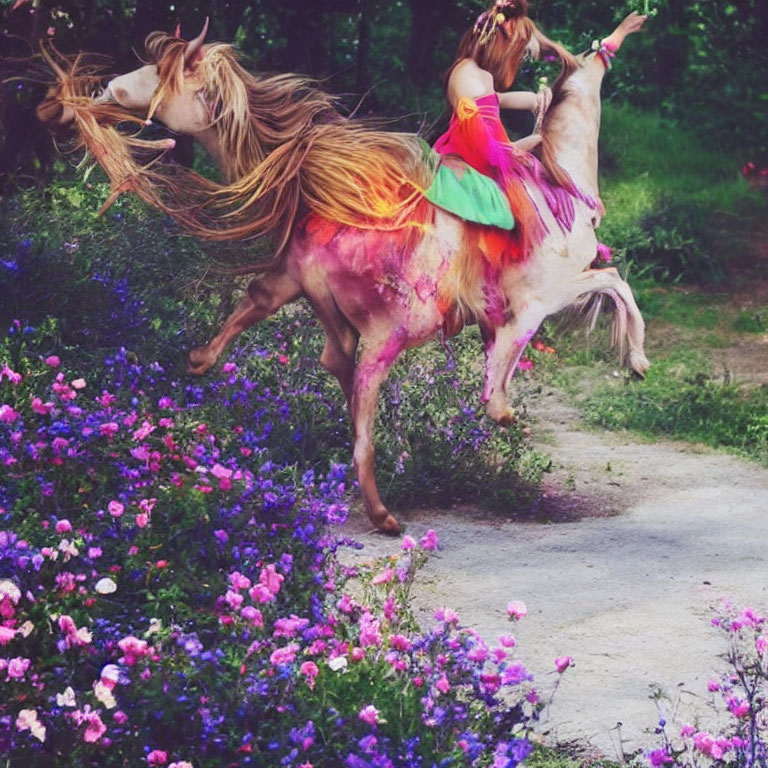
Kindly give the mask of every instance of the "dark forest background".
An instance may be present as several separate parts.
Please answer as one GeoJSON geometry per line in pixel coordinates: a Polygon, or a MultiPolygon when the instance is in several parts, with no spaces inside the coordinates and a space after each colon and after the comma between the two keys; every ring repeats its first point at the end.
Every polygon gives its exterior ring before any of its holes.
{"type": "MultiPolygon", "coordinates": [[[[48,38],[63,52],[86,50],[110,55],[116,73],[134,67],[148,32],[158,29],[172,31],[180,23],[184,38],[196,35],[206,15],[211,17],[210,39],[235,42],[255,70],[298,71],[323,79],[328,89],[348,95],[348,105],[364,112],[399,119],[410,128],[434,124],[443,110],[441,75],[452,61],[459,36],[486,4],[478,0],[189,0],[178,2],[151,0],[0,0],[1,56],[6,78],[24,71],[13,59],[33,55],[41,39],[48,38]]],[[[585,49],[595,37],[607,34],[630,9],[654,13],[645,31],[630,43],[631,51],[622,53],[605,85],[606,96],[694,127],[697,133],[737,148],[744,160],[768,161],[768,2],[761,0],[687,2],[683,0],[624,2],[614,0],[543,0],[531,3],[531,14],[546,33],[577,51],[585,49]]],[[[34,120],[33,109],[42,87],[13,80],[3,83],[0,140],[0,172],[20,180],[49,173],[52,160],[49,138],[34,120]]],[[[517,87],[532,88],[542,73],[541,65],[528,65],[521,74],[517,87]]]]}

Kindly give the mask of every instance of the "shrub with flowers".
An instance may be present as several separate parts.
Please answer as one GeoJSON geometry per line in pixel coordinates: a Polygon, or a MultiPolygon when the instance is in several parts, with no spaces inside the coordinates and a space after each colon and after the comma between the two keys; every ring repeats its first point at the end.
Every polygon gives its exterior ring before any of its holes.
{"type": "Polygon", "coordinates": [[[539,707],[527,670],[510,655],[510,637],[490,648],[449,610],[439,611],[435,628],[419,632],[408,610],[408,594],[417,571],[438,541],[432,532],[417,543],[405,537],[401,556],[385,563],[344,568],[334,555],[338,543],[327,526],[345,520],[350,499],[347,467],[315,456],[302,467],[288,460],[301,440],[302,414],[307,405],[331,423],[341,416],[328,404],[323,414],[311,386],[290,394],[291,371],[280,353],[250,351],[254,375],[246,374],[241,352],[222,368],[222,377],[189,384],[157,364],[140,365],[132,354],[121,350],[85,376],[68,368],[67,354],[47,354],[47,339],[16,323],[0,348],[0,749],[16,766],[73,766],[164,765],[180,768],[215,766],[388,766],[475,765],[514,766],[528,753],[527,730],[539,707]]]}
{"type": "Polygon", "coordinates": [[[727,715],[726,726],[717,732],[701,729],[694,724],[684,723],[679,729],[679,736],[669,733],[666,721],[662,718],[656,731],[661,738],[661,745],[647,754],[647,760],[655,768],[666,766],[679,766],[683,768],[706,768],[710,766],[744,766],[748,768],[768,765],[768,626],[764,617],[751,608],[737,610],[726,601],[712,620],[712,625],[722,632],[727,642],[726,659],[730,667],[724,674],[710,680],[707,687],[713,698],[712,708],[727,715]],[[719,708],[715,702],[718,698],[722,702],[719,708]]]}

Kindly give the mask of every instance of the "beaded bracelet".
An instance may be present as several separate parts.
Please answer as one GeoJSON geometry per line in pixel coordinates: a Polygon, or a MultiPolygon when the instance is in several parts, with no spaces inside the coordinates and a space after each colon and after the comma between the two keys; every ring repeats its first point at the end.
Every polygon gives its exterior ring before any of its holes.
{"type": "Polygon", "coordinates": [[[599,56],[606,70],[611,69],[611,59],[615,57],[616,47],[612,44],[602,41],[594,40],[591,46],[591,50],[599,56]]]}

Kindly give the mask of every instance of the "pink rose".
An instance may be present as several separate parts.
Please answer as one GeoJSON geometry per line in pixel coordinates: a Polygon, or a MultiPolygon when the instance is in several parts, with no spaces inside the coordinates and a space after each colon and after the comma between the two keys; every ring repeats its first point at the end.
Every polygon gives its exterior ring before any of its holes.
{"type": "Polygon", "coordinates": [[[562,656],[556,658],[554,662],[558,673],[562,674],[566,669],[574,664],[572,657],[568,656],[562,656]]]}
{"type": "Polygon", "coordinates": [[[376,725],[379,721],[379,711],[372,705],[368,705],[361,710],[358,715],[359,719],[371,726],[376,725]]]}
{"type": "Polygon", "coordinates": [[[72,526],[69,520],[64,519],[57,521],[55,528],[57,533],[64,533],[72,531],[72,526]]]}
{"type": "Polygon", "coordinates": [[[51,366],[49,367],[55,368],[60,365],[60,359],[57,355],[52,355],[47,357],[45,361],[46,365],[51,366]]]}
{"type": "Polygon", "coordinates": [[[168,758],[167,752],[160,750],[152,750],[147,756],[147,761],[149,765],[155,766],[166,765],[168,758]]]}
{"type": "Polygon", "coordinates": [[[110,514],[114,517],[120,517],[123,513],[125,508],[123,504],[118,501],[114,500],[109,502],[108,506],[108,510],[110,514]]]}

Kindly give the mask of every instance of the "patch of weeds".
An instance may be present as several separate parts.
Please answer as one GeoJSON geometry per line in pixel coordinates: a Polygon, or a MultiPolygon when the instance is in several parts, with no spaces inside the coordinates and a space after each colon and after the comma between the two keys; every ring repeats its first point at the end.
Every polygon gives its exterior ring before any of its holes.
{"type": "Polygon", "coordinates": [[[710,365],[695,351],[679,350],[652,366],[645,381],[640,382],[625,380],[624,386],[603,387],[587,398],[584,404],[585,414],[590,423],[611,429],[624,428],[636,430],[649,435],[663,435],[737,450],[768,465],[768,387],[750,390],[713,377],[710,365]]]}
{"type": "Polygon", "coordinates": [[[737,315],[733,322],[733,329],[747,333],[763,333],[768,332],[768,308],[761,308],[756,310],[754,309],[744,310],[737,315]]]}

